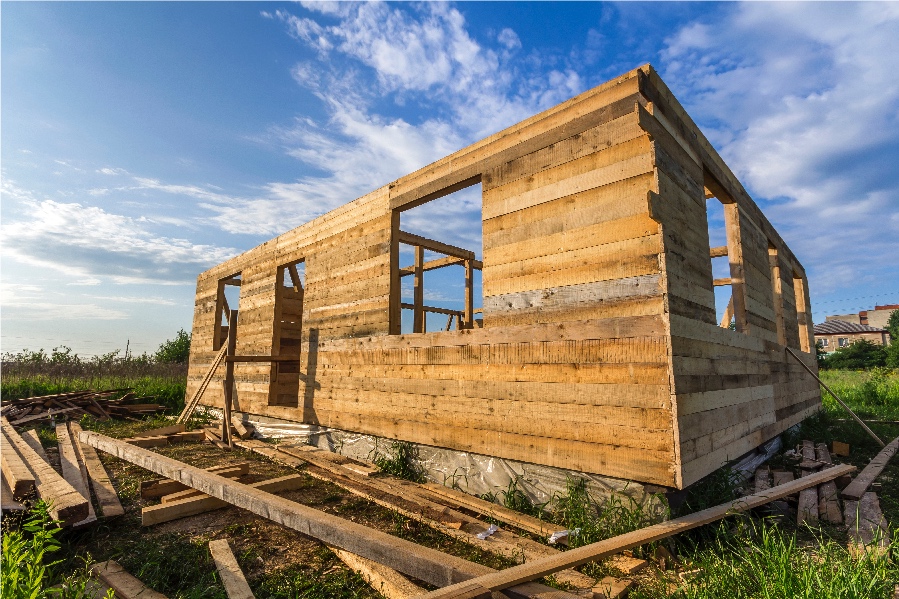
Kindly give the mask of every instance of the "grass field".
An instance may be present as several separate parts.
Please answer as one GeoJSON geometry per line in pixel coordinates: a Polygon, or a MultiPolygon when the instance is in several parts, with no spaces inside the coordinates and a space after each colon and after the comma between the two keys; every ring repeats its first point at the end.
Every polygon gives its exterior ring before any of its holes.
{"type": "MultiPolygon", "coordinates": [[[[173,599],[225,598],[206,546],[212,538],[228,538],[257,598],[378,597],[357,574],[346,568],[326,547],[241,510],[223,510],[150,528],[140,527],[140,508],[151,503],[139,497],[139,482],[155,476],[133,465],[101,453],[127,512],[119,519],[80,532],[64,531],[58,536],[60,549],[43,561],[62,560],[45,572],[44,588],[68,581],[68,588],[75,589],[86,560],[116,559],[144,582],[173,599]]],[[[661,545],[678,555],[680,573],[654,565],[639,575],[639,585],[629,595],[635,599],[765,597],[890,598],[899,577],[897,531],[894,525],[890,551],[853,557],[846,548],[846,531],[830,526],[797,529],[794,522],[753,514],[729,519],[636,551],[647,558],[661,545]]],[[[430,530],[427,526],[352,495],[333,485],[308,477],[303,489],[287,496],[311,506],[471,560],[501,568],[512,562],[430,530]]],[[[4,370],[1,390],[4,398],[88,388],[134,387],[140,393],[155,395],[175,413],[183,406],[184,373],[153,371],[144,366],[130,370],[33,372],[4,370]]],[[[581,528],[582,536],[575,546],[644,526],[655,517],[623,498],[594,499],[574,479],[566,494],[555,498],[544,515],[563,528],[581,528]]],[[[823,371],[823,380],[887,442],[899,435],[899,373],[880,370],[869,372],[823,371]]],[[[783,437],[787,448],[806,438],[823,443],[838,440],[851,444],[852,454],[841,461],[863,467],[879,450],[879,446],[825,393],[822,411],[783,437]]],[[[194,444],[161,448],[157,451],[200,467],[226,462],[250,461],[253,480],[295,472],[259,456],[242,452],[228,453],[211,446],[194,444]]],[[[692,490],[679,514],[735,498],[740,483],[723,470],[692,490]]],[[[881,504],[889,523],[899,523],[899,461],[894,460],[879,478],[881,504]]],[[[167,423],[163,416],[140,422],[99,422],[85,417],[83,426],[118,438],[167,423]]],[[[496,499],[520,510],[540,514],[540,506],[529,506],[512,487],[496,499]]],[[[616,573],[608,565],[586,565],[583,571],[596,577],[616,573]]],[[[56,454],[54,433],[44,428],[40,436],[53,460],[56,454]]],[[[15,518],[3,519],[4,542],[15,527],[15,518]]],[[[10,567],[4,543],[4,577],[10,567]]]]}

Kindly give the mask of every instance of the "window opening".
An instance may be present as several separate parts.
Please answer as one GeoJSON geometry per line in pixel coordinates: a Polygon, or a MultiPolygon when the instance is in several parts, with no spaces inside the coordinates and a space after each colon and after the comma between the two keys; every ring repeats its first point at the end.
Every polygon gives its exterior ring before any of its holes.
{"type": "Polygon", "coordinates": [[[808,307],[809,306],[806,291],[806,283],[804,277],[794,272],[793,275],[793,284],[795,296],[795,302],[797,318],[799,343],[802,351],[807,353],[811,351],[810,330],[810,317],[808,307]]]}
{"type": "Polygon", "coordinates": [[[228,335],[230,311],[239,309],[241,281],[241,273],[237,273],[219,280],[218,285],[216,304],[215,329],[213,339],[213,350],[218,350],[226,343],[228,335]]]}
{"type": "Polygon", "coordinates": [[[399,322],[392,322],[391,333],[398,334],[459,330],[483,326],[482,311],[482,207],[480,179],[442,196],[439,192],[426,202],[399,211],[395,241],[397,245],[398,281],[394,281],[392,293],[399,293],[399,313],[394,316],[399,322]]]}
{"type": "Polygon", "coordinates": [[[742,252],[739,228],[739,207],[727,193],[707,173],[705,189],[710,248],[709,253],[711,262],[716,315],[719,326],[745,333],[748,329],[746,322],[743,280],[742,252]]]}
{"type": "Polygon", "coordinates": [[[769,240],[769,246],[768,250],[770,271],[772,284],[772,296],[778,343],[783,346],[787,345],[784,324],[782,282],[779,258],[777,249],[769,240]]]}
{"type": "Polygon", "coordinates": [[[270,393],[270,405],[298,406],[298,398],[303,327],[302,325],[305,283],[305,258],[278,266],[276,275],[277,287],[275,305],[275,324],[273,332],[273,354],[283,357],[296,357],[296,361],[276,362],[272,363],[272,375],[273,384],[270,393]]]}

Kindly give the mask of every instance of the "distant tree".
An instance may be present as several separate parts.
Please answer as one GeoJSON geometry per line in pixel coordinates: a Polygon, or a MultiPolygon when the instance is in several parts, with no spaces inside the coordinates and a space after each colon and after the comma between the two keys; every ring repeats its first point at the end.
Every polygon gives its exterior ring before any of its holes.
{"type": "Polygon", "coordinates": [[[899,310],[893,310],[888,319],[886,327],[890,334],[892,343],[896,343],[899,339],[899,310]]]}
{"type": "Polygon", "coordinates": [[[882,366],[886,365],[887,353],[885,348],[870,341],[862,339],[855,342],[828,355],[824,360],[823,364],[825,369],[841,369],[858,370],[882,366]]]}
{"type": "MultiPolygon", "coordinates": [[[[890,368],[899,368],[899,338],[895,338],[885,350],[886,356],[886,366],[890,368]]],[[[897,310],[894,314],[899,312],[897,310]]]]}
{"type": "Polygon", "coordinates": [[[191,338],[190,334],[182,329],[178,331],[174,340],[167,340],[160,345],[154,357],[157,362],[168,363],[187,363],[190,351],[191,338]]]}

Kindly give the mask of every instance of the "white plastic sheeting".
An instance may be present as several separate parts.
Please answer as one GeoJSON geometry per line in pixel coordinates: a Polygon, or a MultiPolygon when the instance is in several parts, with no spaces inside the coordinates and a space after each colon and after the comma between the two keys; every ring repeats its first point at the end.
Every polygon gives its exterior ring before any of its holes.
{"type": "MultiPolygon", "coordinates": [[[[416,449],[419,464],[429,481],[447,485],[475,495],[493,494],[499,501],[512,487],[523,493],[536,505],[546,504],[556,495],[564,494],[569,479],[586,479],[589,495],[600,501],[614,493],[630,497],[644,507],[655,502],[640,483],[606,477],[454,450],[418,445],[416,449]]],[[[283,443],[292,445],[309,444],[341,454],[354,459],[371,462],[377,452],[390,455],[392,440],[318,426],[280,421],[266,417],[250,415],[243,419],[254,426],[259,436],[266,438],[280,438],[283,443]]]]}

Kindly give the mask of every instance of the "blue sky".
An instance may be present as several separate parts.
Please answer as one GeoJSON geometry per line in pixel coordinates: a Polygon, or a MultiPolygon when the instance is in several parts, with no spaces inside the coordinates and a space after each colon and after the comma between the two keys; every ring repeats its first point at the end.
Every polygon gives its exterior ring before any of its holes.
{"type": "MultiPolygon", "coordinates": [[[[190,329],[196,275],[210,266],[464,146],[646,62],[653,63],[806,266],[816,318],[899,302],[899,142],[899,3],[461,3],[457,4],[117,3],[2,3],[2,145],[2,253],[0,257],[0,347],[5,352],[67,345],[83,354],[100,354],[129,346],[136,352],[151,351],[181,328],[190,329]]],[[[404,227],[468,247],[479,246],[477,191],[461,196],[452,218],[434,204],[404,216],[404,227]]],[[[450,305],[451,294],[431,296],[429,304],[450,305]]]]}

